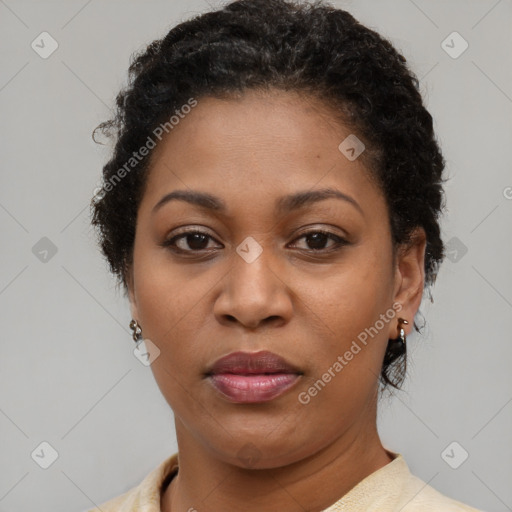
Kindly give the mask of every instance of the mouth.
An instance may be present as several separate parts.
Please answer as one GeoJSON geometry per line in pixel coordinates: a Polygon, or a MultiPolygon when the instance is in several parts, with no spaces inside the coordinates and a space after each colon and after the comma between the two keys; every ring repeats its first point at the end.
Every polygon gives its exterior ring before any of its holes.
{"type": "Polygon", "coordinates": [[[261,351],[256,353],[242,352],[234,352],[216,361],[210,369],[206,372],[205,377],[222,396],[232,402],[239,403],[260,403],[272,400],[283,394],[294,386],[301,376],[302,372],[279,356],[268,351],[261,351]]]}

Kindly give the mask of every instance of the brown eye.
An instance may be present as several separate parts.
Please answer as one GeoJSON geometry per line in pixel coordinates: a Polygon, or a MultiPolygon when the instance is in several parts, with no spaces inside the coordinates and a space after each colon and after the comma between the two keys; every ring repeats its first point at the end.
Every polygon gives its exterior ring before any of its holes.
{"type": "Polygon", "coordinates": [[[175,236],[165,241],[162,245],[178,252],[185,253],[190,253],[202,251],[209,249],[208,242],[214,239],[209,235],[199,231],[189,231],[175,236]]]}
{"type": "Polygon", "coordinates": [[[308,246],[305,250],[314,251],[322,251],[326,252],[328,251],[335,250],[340,247],[349,244],[346,240],[330,232],[321,230],[315,230],[304,234],[296,240],[305,239],[308,246]],[[325,247],[329,240],[333,242],[330,247],[325,247]]]}

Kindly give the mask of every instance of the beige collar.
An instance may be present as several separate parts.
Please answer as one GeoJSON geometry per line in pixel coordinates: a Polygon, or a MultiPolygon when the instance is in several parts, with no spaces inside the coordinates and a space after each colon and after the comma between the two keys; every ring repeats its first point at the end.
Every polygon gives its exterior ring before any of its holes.
{"type": "MultiPolygon", "coordinates": [[[[459,502],[446,497],[412,474],[402,455],[387,451],[394,459],[381,468],[366,477],[336,502],[321,512],[422,512],[434,510],[438,512],[479,512],[478,510],[459,502]]],[[[174,454],[163,462],[155,469],[136,487],[124,494],[104,504],[100,508],[89,512],[161,512],[160,505],[162,490],[172,479],[178,471],[178,454],[174,454]]]]}

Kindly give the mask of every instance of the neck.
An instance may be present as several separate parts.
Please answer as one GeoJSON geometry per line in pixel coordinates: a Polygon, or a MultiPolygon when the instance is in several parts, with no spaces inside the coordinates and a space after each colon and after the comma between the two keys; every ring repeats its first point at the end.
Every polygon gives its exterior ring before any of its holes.
{"type": "Polygon", "coordinates": [[[162,495],[161,512],[186,512],[195,510],[213,512],[229,510],[241,510],[253,512],[264,510],[270,512],[316,510],[323,510],[337,501],[367,476],[389,463],[393,459],[382,445],[378,435],[375,423],[362,434],[361,425],[356,424],[332,443],[307,458],[283,467],[253,470],[226,463],[205,449],[176,418],[176,428],[179,451],[179,472],[162,495]]]}

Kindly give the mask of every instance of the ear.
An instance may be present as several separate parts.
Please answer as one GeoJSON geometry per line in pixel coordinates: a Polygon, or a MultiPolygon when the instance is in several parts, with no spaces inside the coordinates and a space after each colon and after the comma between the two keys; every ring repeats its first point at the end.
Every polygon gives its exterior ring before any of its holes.
{"type": "Polygon", "coordinates": [[[138,314],[136,298],[134,278],[133,271],[133,264],[125,271],[125,281],[126,279],[128,297],[130,304],[131,315],[133,319],[138,320],[138,314]]]}
{"type": "MultiPolygon", "coordinates": [[[[413,323],[414,317],[420,305],[423,295],[425,275],[424,264],[425,260],[426,236],[424,229],[420,227],[415,229],[411,236],[411,242],[398,247],[396,256],[395,269],[394,303],[400,303],[402,307],[396,318],[402,318],[408,321],[408,324],[403,326],[406,333],[410,333],[413,328],[413,323]]],[[[397,325],[394,321],[390,328],[389,338],[396,338],[397,334],[397,325]]]]}

